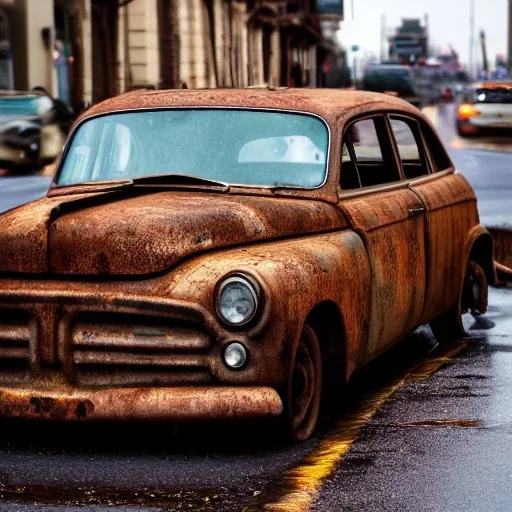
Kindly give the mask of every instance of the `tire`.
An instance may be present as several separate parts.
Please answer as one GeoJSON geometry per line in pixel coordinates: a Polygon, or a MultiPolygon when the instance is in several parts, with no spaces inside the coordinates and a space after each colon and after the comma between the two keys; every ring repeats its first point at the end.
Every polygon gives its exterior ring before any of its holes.
{"type": "Polygon", "coordinates": [[[288,384],[286,406],[286,428],[288,437],[295,441],[304,441],[311,437],[317,426],[322,396],[322,359],[318,337],[312,328],[306,324],[303,329],[293,361],[293,365],[288,384]]]}
{"type": "Polygon", "coordinates": [[[479,129],[475,127],[465,123],[457,122],[457,127],[456,125],[458,135],[463,138],[469,138],[478,136],[480,134],[479,129]]]}
{"type": "Polygon", "coordinates": [[[488,295],[488,283],[486,275],[483,269],[477,262],[470,260],[468,263],[461,292],[457,303],[452,309],[436,318],[430,322],[430,326],[438,342],[443,343],[455,341],[468,336],[463,326],[462,315],[467,312],[471,312],[474,316],[484,314],[487,309],[488,295]]]}

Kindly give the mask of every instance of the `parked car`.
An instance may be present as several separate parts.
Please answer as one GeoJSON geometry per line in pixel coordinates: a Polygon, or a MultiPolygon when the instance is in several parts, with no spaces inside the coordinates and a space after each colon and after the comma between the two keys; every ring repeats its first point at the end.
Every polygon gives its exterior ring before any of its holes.
{"type": "Polygon", "coordinates": [[[479,222],[475,193],[462,175],[457,172],[430,123],[417,109],[397,98],[377,93],[336,90],[293,89],[247,90],[139,91],[108,100],[85,111],[72,130],[47,197],[0,215],[0,416],[74,420],[193,420],[279,417],[295,440],[308,439],[316,428],[323,394],[336,391],[356,370],[429,321],[439,341],[463,336],[462,311],[485,312],[488,284],[495,280],[492,237],[479,222]]]}
{"type": "Polygon", "coordinates": [[[374,92],[390,93],[409,102],[415,106],[420,107],[425,103],[431,102],[436,96],[434,91],[435,87],[432,81],[432,78],[423,67],[413,67],[405,65],[393,64],[383,63],[385,64],[371,64],[366,67],[361,85],[361,89],[374,92]]]}
{"type": "Polygon", "coordinates": [[[506,133],[511,133],[512,127],[512,81],[490,81],[477,83],[467,89],[460,104],[458,105],[456,123],[458,133],[462,136],[474,136],[490,130],[506,133]]]}
{"type": "Polygon", "coordinates": [[[53,162],[61,152],[69,128],[73,119],[73,114],[71,110],[65,103],[46,94],[41,88],[29,92],[7,91],[0,91],[0,166],[14,171],[36,170],[53,162]]]}

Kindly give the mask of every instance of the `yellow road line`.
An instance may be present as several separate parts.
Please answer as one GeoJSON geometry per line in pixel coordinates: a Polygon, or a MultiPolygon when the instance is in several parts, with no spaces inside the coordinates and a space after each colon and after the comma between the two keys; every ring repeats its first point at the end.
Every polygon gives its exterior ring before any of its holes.
{"type": "Polygon", "coordinates": [[[407,381],[413,379],[426,379],[451,361],[468,344],[461,342],[456,346],[445,351],[437,357],[430,358],[421,363],[391,384],[375,392],[361,402],[356,411],[337,423],[331,431],[307,457],[300,464],[286,473],[279,483],[279,493],[271,492],[269,497],[265,491],[259,498],[258,503],[244,508],[244,512],[270,511],[275,512],[301,512],[308,511],[319,490],[325,478],[331,474],[340,460],[349,450],[351,446],[357,439],[362,429],[377,412],[384,403],[407,381]],[[272,499],[272,494],[279,494],[276,499],[272,499]]]}

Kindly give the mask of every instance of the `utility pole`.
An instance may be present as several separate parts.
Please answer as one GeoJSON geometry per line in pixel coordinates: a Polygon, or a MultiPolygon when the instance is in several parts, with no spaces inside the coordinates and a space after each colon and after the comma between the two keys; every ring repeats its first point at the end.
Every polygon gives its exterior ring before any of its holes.
{"type": "Polygon", "coordinates": [[[387,31],[386,16],[383,12],[381,15],[381,20],[380,55],[380,61],[381,63],[387,60],[386,48],[387,46],[387,31]]]}
{"type": "Polygon", "coordinates": [[[482,29],[480,32],[480,36],[482,55],[483,67],[484,75],[486,78],[488,77],[489,67],[487,55],[486,36],[486,32],[482,29]]]}
{"type": "MultiPolygon", "coordinates": [[[[470,46],[469,51],[469,73],[470,79],[474,79],[474,48],[475,44],[474,37],[474,0],[470,0],[470,18],[469,22],[470,26],[470,35],[469,42],[470,46]]],[[[512,0],[509,0],[509,5],[511,5],[512,0]]]]}

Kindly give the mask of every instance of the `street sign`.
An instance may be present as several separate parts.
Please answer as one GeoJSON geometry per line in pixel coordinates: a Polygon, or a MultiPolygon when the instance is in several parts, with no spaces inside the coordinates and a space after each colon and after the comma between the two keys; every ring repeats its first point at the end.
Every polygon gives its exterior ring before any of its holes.
{"type": "Polygon", "coordinates": [[[344,0],[317,0],[317,10],[319,14],[330,14],[339,15],[343,17],[344,7],[344,0]]]}

